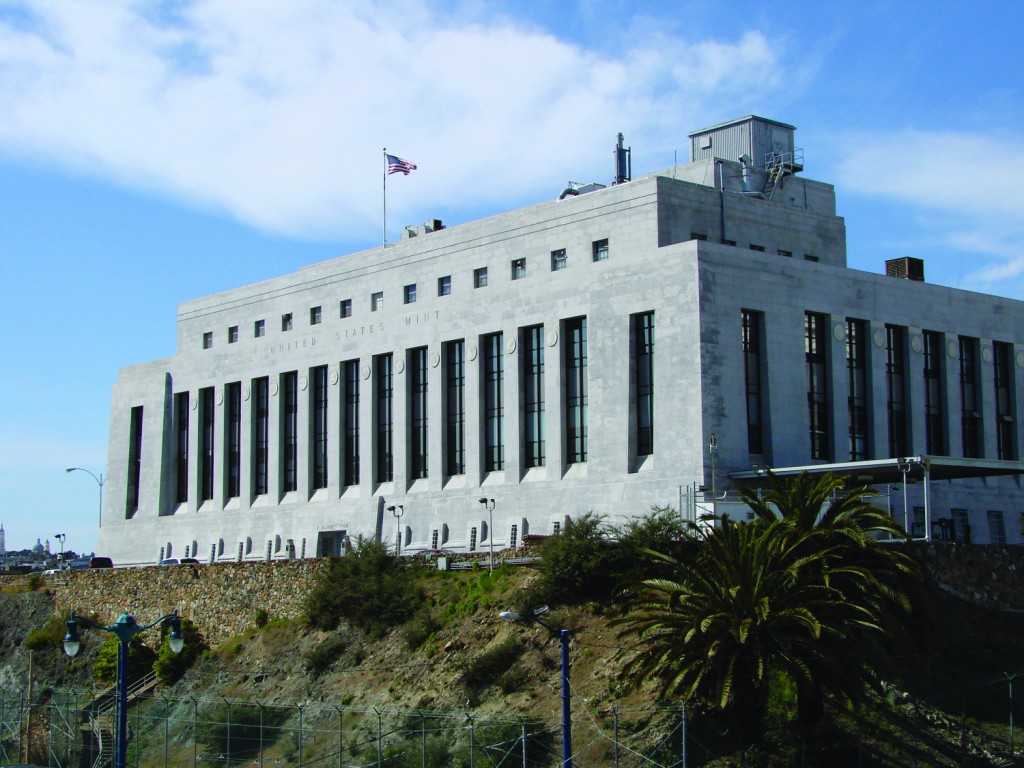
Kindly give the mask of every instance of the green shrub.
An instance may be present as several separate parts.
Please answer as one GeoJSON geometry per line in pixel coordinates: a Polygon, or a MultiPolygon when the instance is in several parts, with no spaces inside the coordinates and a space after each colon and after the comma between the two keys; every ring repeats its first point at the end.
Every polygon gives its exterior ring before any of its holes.
{"type": "Polygon", "coordinates": [[[520,665],[516,664],[500,674],[496,677],[496,682],[500,690],[505,694],[509,694],[521,690],[526,687],[531,678],[531,674],[527,669],[520,665]]]}
{"type": "Polygon", "coordinates": [[[24,647],[28,650],[49,650],[55,648],[60,649],[66,630],[65,621],[53,615],[44,624],[41,628],[33,630],[29,633],[24,642],[24,647]]]}
{"type": "Polygon", "coordinates": [[[278,741],[283,732],[282,728],[291,713],[284,707],[270,707],[240,703],[217,705],[203,712],[198,730],[198,739],[207,749],[206,759],[219,764],[226,765],[258,755],[262,746],[266,748],[278,741]]]}
{"type": "Polygon", "coordinates": [[[374,636],[381,636],[389,628],[401,623],[415,612],[422,600],[422,592],[409,577],[408,565],[389,552],[385,543],[373,541],[361,541],[357,551],[332,561],[303,603],[310,625],[328,630],[336,628],[342,619],[374,636]]]}
{"type": "Polygon", "coordinates": [[[465,664],[462,675],[462,682],[471,689],[477,689],[485,687],[497,681],[498,677],[511,668],[518,659],[522,651],[517,639],[511,636],[479,654],[465,664]]]}
{"type": "MultiPolygon", "coordinates": [[[[107,633],[104,641],[98,652],[93,667],[93,676],[99,683],[111,685],[117,682],[117,670],[120,641],[113,633],[107,633]]],[[[128,648],[128,681],[129,685],[147,675],[152,669],[157,655],[152,649],[145,645],[141,636],[137,634],[131,638],[128,648]]]]}
{"type": "Polygon", "coordinates": [[[332,637],[321,643],[304,655],[305,668],[313,675],[317,676],[325,672],[347,648],[347,643],[341,637],[332,637]]]}
{"type": "Polygon", "coordinates": [[[184,642],[182,650],[176,654],[170,649],[168,638],[170,629],[166,622],[161,628],[162,639],[153,668],[161,685],[170,685],[179,680],[207,648],[206,644],[194,623],[190,619],[181,618],[181,630],[184,642]]]}
{"type": "Polygon", "coordinates": [[[419,648],[437,632],[441,625],[434,613],[429,610],[421,610],[406,624],[402,631],[402,636],[409,650],[415,650],[419,648]]]}
{"type": "Polygon", "coordinates": [[[266,627],[269,622],[269,613],[264,609],[261,608],[256,611],[254,618],[254,624],[259,629],[266,627]]]}
{"type": "Polygon", "coordinates": [[[537,599],[552,604],[578,604],[592,599],[602,601],[609,600],[626,576],[628,559],[625,550],[610,539],[602,517],[591,513],[587,513],[569,522],[561,534],[546,538],[539,548],[540,561],[538,567],[540,574],[537,599]]]}

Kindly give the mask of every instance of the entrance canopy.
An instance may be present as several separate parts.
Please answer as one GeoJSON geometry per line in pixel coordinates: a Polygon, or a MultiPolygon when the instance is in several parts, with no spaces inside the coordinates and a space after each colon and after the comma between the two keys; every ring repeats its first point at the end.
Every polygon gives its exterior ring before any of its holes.
{"type": "Polygon", "coordinates": [[[877,485],[897,483],[905,480],[950,480],[1024,474],[1024,462],[922,455],[907,457],[783,467],[755,467],[749,470],[728,473],[731,479],[755,486],[767,482],[768,472],[777,477],[789,477],[805,472],[809,474],[831,474],[847,476],[854,485],[877,485]]]}

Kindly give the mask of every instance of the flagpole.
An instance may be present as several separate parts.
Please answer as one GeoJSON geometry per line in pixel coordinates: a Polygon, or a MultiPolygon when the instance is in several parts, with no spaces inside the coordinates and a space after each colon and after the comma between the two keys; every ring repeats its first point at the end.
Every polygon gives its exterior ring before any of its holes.
{"type": "Polygon", "coordinates": [[[383,217],[382,232],[382,251],[386,249],[386,200],[387,162],[387,157],[386,148],[383,148],[382,152],[385,159],[383,175],[383,217]]]}

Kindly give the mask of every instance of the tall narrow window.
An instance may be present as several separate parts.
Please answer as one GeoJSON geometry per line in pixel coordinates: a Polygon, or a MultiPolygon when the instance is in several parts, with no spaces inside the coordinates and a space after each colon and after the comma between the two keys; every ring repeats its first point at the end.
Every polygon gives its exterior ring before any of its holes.
{"type": "Polygon", "coordinates": [[[143,406],[132,407],[130,414],[129,437],[129,451],[127,473],[127,479],[126,512],[128,517],[132,517],[137,511],[139,506],[139,490],[141,474],[141,456],[143,413],[143,406]]]}
{"type": "Polygon", "coordinates": [[[408,363],[409,431],[409,449],[411,477],[415,479],[428,477],[428,439],[427,435],[428,421],[428,381],[427,348],[421,347],[408,351],[408,363]]]}
{"type": "Polygon", "coordinates": [[[595,262],[607,260],[609,251],[609,246],[608,239],[603,239],[592,242],[592,260],[595,262]]]}
{"type": "Polygon", "coordinates": [[[909,452],[907,434],[905,355],[906,328],[892,325],[886,325],[886,372],[887,394],[888,445],[889,457],[905,457],[909,452]]]}
{"type": "Polygon", "coordinates": [[[269,438],[269,381],[267,377],[263,377],[253,380],[253,433],[252,437],[253,451],[253,492],[257,495],[268,494],[269,438]]]}
{"type": "Polygon", "coordinates": [[[447,377],[446,388],[446,474],[451,475],[465,474],[465,340],[457,340],[445,343],[445,353],[447,377]]]}
{"type": "Polygon", "coordinates": [[[762,374],[761,350],[762,320],[764,315],[760,312],[744,309],[741,316],[742,324],[742,346],[744,359],[748,452],[754,454],[763,454],[762,374]]]}
{"type": "Polygon", "coordinates": [[[524,278],[526,274],[526,258],[519,258],[513,260],[511,263],[511,279],[516,280],[524,278]]]}
{"type": "Polygon", "coordinates": [[[1015,429],[1015,422],[1013,388],[1013,352],[1012,345],[1004,342],[993,342],[993,355],[995,394],[997,458],[1001,460],[1016,460],[1017,453],[1014,439],[1015,429]]]}
{"type": "Polygon", "coordinates": [[[961,336],[959,340],[959,366],[961,398],[962,445],[964,458],[981,458],[981,437],[978,389],[978,340],[961,336]]]}
{"type": "Polygon", "coordinates": [[[359,360],[352,360],[344,363],[344,432],[345,437],[344,454],[344,482],[345,486],[358,485],[360,481],[359,426],[359,360]]]}
{"type": "Polygon", "coordinates": [[[287,372],[281,376],[281,427],[280,431],[281,439],[281,449],[282,491],[286,493],[297,490],[297,443],[298,421],[298,399],[297,372],[287,372]]]}
{"type": "Polygon", "coordinates": [[[867,338],[868,331],[867,323],[861,320],[847,319],[846,326],[846,358],[848,373],[849,392],[848,401],[849,431],[849,456],[851,461],[859,461],[867,458],[868,444],[868,411],[867,338]]]}
{"type": "Polygon", "coordinates": [[[313,418],[312,429],[313,433],[312,446],[313,453],[312,458],[313,481],[312,486],[314,490],[326,488],[328,480],[328,374],[327,366],[319,366],[311,370],[312,388],[312,414],[313,418]]]}
{"type": "Polygon", "coordinates": [[[565,321],[565,332],[566,342],[564,347],[566,456],[566,464],[586,462],[588,445],[588,388],[587,365],[587,325],[585,316],[565,321]]]}
{"type": "Polygon", "coordinates": [[[636,425],[636,456],[646,456],[653,454],[653,431],[654,409],[653,375],[654,351],[654,311],[632,315],[634,390],[636,425]]]}
{"type": "Polygon", "coordinates": [[[807,396],[809,412],[809,430],[811,459],[829,460],[831,452],[831,438],[828,426],[829,398],[827,371],[828,360],[827,351],[828,334],[827,329],[828,319],[826,315],[807,312],[805,316],[805,355],[807,379],[807,396]]]}
{"type": "Polygon", "coordinates": [[[176,490],[175,501],[180,504],[187,502],[188,498],[189,404],[189,393],[183,392],[175,394],[176,446],[176,455],[175,470],[176,490]]]}
{"type": "Polygon", "coordinates": [[[996,545],[1006,545],[1006,540],[1004,516],[1002,510],[989,510],[987,513],[988,525],[989,529],[990,543],[996,545]]]}
{"type": "Polygon", "coordinates": [[[924,359],[925,408],[926,450],[929,454],[945,455],[945,412],[942,381],[944,373],[943,364],[943,337],[941,333],[929,331],[923,331],[924,359]]]}
{"type": "Polygon", "coordinates": [[[200,495],[200,502],[206,501],[213,498],[214,482],[214,390],[211,386],[199,391],[201,428],[200,441],[200,475],[199,479],[200,495]]]}
{"type": "Polygon", "coordinates": [[[234,382],[225,386],[225,398],[227,406],[227,412],[225,426],[225,463],[226,471],[225,496],[230,499],[240,497],[240,479],[241,419],[242,399],[240,382],[234,382]]]}
{"type": "Polygon", "coordinates": [[[968,511],[965,509],[952,508],[951,513],[953,524],[953,535],[954,541],[961,543],[970,543],[970,527],[968,511]]]}
{"type": "Polygon", "coordinates": [[[545,462],[544,418],[544,350],[543,325],[538,325],[521,329],[521,348],[522,362],[521,366],[523,381],[522,389],[523,415],[524,466],[528,468],[544,466],[545,462]]]}
{"type": "Polygon", "coordinates": [[[551,252],[551,271],[559,271],[565,269],[567,265],[567,260],[566,249],[558,249],[551,252]]]}
{"type": "Polygon", "coordinates": [[[393,359],[391,353],[374,357],[376,424],[377,439],[376,444],[376,482],[389,482],[393,480],[392,415],[393,393],[393,359]]]}
{"type": "Polygon", "coordinates": [[[492,333],[483,338],[483,375],[484,437],[485,443],[484,470],[489,472],[503,470],[504,464],[503,406],[504,393],[503,333],[492,333]]]}

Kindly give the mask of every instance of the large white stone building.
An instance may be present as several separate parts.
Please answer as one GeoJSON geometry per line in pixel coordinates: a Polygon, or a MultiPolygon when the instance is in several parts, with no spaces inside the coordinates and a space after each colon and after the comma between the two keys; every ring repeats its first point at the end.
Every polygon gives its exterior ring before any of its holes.
{"type": "Polygon", "coordinates": [[[558,199],[455,227],[435,221],[408,230],[400,242],[316,264],[289,275],[184,303],[178,310],[176,356],[122,369],[113,394],[106,492],[98,550],[122,565],[188,555],[219,561],[340,554],[347,536],[372,535],[400,541],[403,550],[485,551],[518,546],[525,535],[556,532],[568,517],[592,511],[616,520],[664,504],[691,516],[715,506],[727,509],[740,482],[761,483],[764,466],[779,472],[838,470],[883,488],[881,499],[920,536],[967,538],[979,543],[1021,542],[1021,392],[1024,387],[1024,303],[924,283],[920,261],[899,260],[877,275],[847,268],[844,220],[836,214],[833,186],[804,178],[793,126],[751,116],[692,134],[692,163],[630,180],[619,162],[617,184],[567,189],[558,199]]]}

